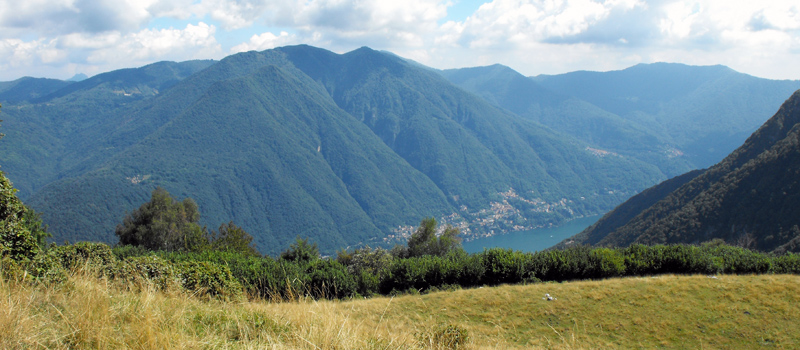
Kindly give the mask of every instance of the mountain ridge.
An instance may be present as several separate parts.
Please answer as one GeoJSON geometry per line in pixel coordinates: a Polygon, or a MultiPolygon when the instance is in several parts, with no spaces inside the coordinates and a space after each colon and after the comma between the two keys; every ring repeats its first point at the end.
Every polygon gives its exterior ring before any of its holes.
{"type": "MultiPolygon", "coordinates": [[[[178,197],[193,197],[204,215],[202,223],[211,226],[232,220],[252,234],[262,252],[274,253],[299,235],[310,237],[328,254],[341,247],[367,244],[386,245],[403,240],[423,217],[431,216],[458,227],[469,237],[558,224],[569,219],[603,212],[643,189],[668,177],[670,167],[604,149],[590,140],[577,138],[493,104],[443,78],[442,73],[366,47],[342,54],[305,45],[231,55],[219,61],[167,62],[95,76],[50,95],[46,101],[4,105],[9,136],[0,148],[0,160],[12,178],[27,173],[16,181],[25,200],[42,213],[55,234],[54,241],[87,239],[113,242],[113,228],[123,215],[146,201],[153,187],[162,186],[178,197]]],[[[622,122],[621,117],[608,115],[607,119],[622,122]]]]}
{"type": "MultiPolygon", "coordinates": [[[[771,118],[738,148],[722,161],[674,190],[652,205],[641,207],[639,214],[625,224],[603,230],[601,222],[583,232],[576,237],[576,242],[600,245],[628,245],[634,243],[654,244],[659,243],[696,243],[716,238],[722,239],[729,243],[769,251],[798,251],[800,247],[800,233],[795,208],[800,199],[800,188],[796,176],[800,170],[800,89],[784,103],[775,115],[771,118]]],[[[612,212],[600,221],[618,220],[618,214],[612,212]]]]}

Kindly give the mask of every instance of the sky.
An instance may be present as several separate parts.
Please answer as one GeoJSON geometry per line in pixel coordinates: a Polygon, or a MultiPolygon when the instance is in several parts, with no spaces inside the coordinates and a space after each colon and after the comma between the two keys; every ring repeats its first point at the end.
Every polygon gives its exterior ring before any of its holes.
{"type": "Polygon", "coordinates": [[[137,67],[160,61],[182,61],[196,59],[220,59],[239,52],[306,43],[342,54],[363,46],[389,51],[432,67],[442,69],[504,64],[525,75],[557,74],[580,70],[605,71],[623,69],[640,63],[673,62],[694,65],[725,65],[746,74],[773,79],[800,79],[800,0],[749,0],[605,0],[293,0],[0,0],[0,81],[10,81],[25,76],[67,79],[80,72],[89,76],[117,69],[137,67]]]}

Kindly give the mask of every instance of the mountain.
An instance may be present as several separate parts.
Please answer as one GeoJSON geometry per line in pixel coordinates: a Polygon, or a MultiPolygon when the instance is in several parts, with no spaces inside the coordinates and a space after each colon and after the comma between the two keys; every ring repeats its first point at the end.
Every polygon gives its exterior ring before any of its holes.
{"type": "MultiPolygon", "coordinates": [[[[25,200],[45,185],[57,180],[77,176],[96,166],[113,154],[135,142],[144,134],[153,130],[158,126],[151,123],[142,126],[147,130],[139,134],[111,134],[135,110],[146,107],[150,99],[158,95],[160,90],[167,90],[177,82],[212,64],[214,61],[191,61],[182,63],[166,62],[155,63],[141,68],[121,70],[97,75],[91,78],[75,83],[38,79],[40,87],[34,90],[35,97],[3,104],[4,132],[6,136],[0,144],[1,163],[5,171],[10,174],[21,199],[25,200]]],[[[12,88],[6,91],[14,91],[19,89],[12,88]]]]}
{"type": "Polygon", "coordinates": [[[69,79],[67,79],[67,81],[78,82],[88,79],[88,75],[82,73],[78,73],[69,79]]]}
{"type": "Polygon", "coordinates": [[[696,167],[684,157],[676,156],[676,149],[660,128],[652,126],[647,123],[636,123],[565,92],[557,92],[505,66],[493,65],[494,66],[457,69],[441,71],[441,74],[453,83],[483,98],[489,102],[523,117],[536,121],[562,133],[576,137],[599,151],[610,152],[634,158],[654,165],[669,176],[680,174],[696,167]]]}
{"type": "Polygon", "coordinates": [[[778,81],[758,78],[739,73],[723,66],[690,66],[679,64],[656,63],[638,65],[621,71],[601,72],[576,72],[551,76],[525,77],[510,68],[500,65],[440,71],[448,80],[495,105],[582,140],[599,149],[629,156],[653,164],[671,177],[693,169],[707,167],[719,161],[739,145],[764,121],[763,116],[773,112],[782,102],[782,97],[800,88],[800,81],[778,81]]]}
{"type": "Polygon", "coordinates": [[[55,79],[37,78],[25,77],[9,82],[0,82],[0,103],[19,103],[29,101],[51,93],[67,86],[72,83],[55,79]]]}
{"type": "Polygon", "coordinates": [[[766,251],[800,251],[800,211],[800,144],[800,89],[782,105],[776,114],[765,123],[737,149],[722,161],[705,171],[688,174],[645,191],[608,214],[597,223],[573,238],[573,242],[597,245],[628,245],[634,243],[652,244],[677,243],[697,243],[719,238],[729,243],[766,251]]]}
{"type": "Polygon", "coordinates": [[[800,88],[800,81],[783,80],[779,81],[758,78],[737,72],[725,66],[692,66],[668,63],[638,64],[620,71],[602,72],[581,71],[551,76],[539,76],[532,78],[542,86],[556,92],[575,97],[616,115],[656,135],[676,150],[675,154],[681,154],[696,168],[706,168],[718,162],[737,147],[765,121],[764,117],[773,113],[788,95],[800,88]]]}
{"type": "Polygon", "coordinates": [[[273,254],[285,248],[296,236],[309,237],[328,255],[340,248],[360,244],[387,244],[411,232],[423,217],[435,216],[472,236],[560,223],[571,218],[604,212],[631,195],[667,177],[657,167],[627,156],[599,153],[585,142],[498,108],[453,85],[436,72],[393,55],[363,48],[341,55],[306,45],[232,55],[222,60],[178,63],[164,62],[140,68],[106,73],[72,84],[29,102],[2,106],[8,135],[0,146],[0,162],[25,201],[42,213],[57,242],[90,239],[114,243],[113,229],[125,213],[144,203],[155,186],[162,186],[178,198],[191,197],[199,204],[204,223],[212,227],[233,220],[253,235],[260,251],[273,254]]]}

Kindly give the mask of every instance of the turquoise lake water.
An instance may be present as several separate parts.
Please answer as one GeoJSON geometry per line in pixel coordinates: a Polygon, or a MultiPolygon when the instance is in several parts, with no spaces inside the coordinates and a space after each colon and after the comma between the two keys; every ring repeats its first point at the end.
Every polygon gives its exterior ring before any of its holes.
{"type": "Polygon", "coordinates": [[[561,226],[549,228],[545,228],[526,231],[518,231],[500,235],[478,239],[468,242],[463,242],[463,247],[468,253],[481,252],[485,248],[492,248],[497,247],[527,252],[534,252],[543,250],[549,248],[563,240],[580,232],[600,219],[601,215],[600,215],[573,220],[561,226]]]}

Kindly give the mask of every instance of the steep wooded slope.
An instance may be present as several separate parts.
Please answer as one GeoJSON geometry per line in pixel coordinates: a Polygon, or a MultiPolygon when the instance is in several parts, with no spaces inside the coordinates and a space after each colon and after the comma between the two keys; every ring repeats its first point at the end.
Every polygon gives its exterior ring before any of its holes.
{"type": "Polygon", "coordinates": [[[719,237],[729,243],[767,251],[798,251],[800,247],[800,173],[800,91],[796,91],[782,106],[779,111],[760,128],[739,148],[719,163],[675,190],[651,206],[640,206],[638,215],[624,214],[632,219],[623,225],[605,225],[604,222],[620,222],[619,213],[612,212],[595,225],[576,237],[578,243],[588,243],[600,245],[628,245],[632,243],[697,243],[719,237]]]}
{"type": "MultiPolygon", "coordinates": [[[[26,187],[31,205],[43,212],[56,241],[89,239],[114,242],[113,228],[125,212],[141,205],[155,186],[163,186],[177,197],[194,197],[209,227],[232,219],[253,235],[262,252],[274,253],[284,248],[298,235],[312,238],[326,254],[351,244],[378,243],[389,235],[407,232],[423,217],[433,215],[460,226],[469,234],[558,223],[568,218],[601,212],[666,176],[655,167],[628,157],[598,155],[583,142],[499,109],[454,86],[433,71],[413,65],[396,56],[364,48],[342,55],[305,45],[234,55],[213,64],[182,63],[191,74],[176,74],[165,83],[140,70],[107,73],[104,81],[96,77],[67,86],[73,90],[56,92],[48,102],[13,106],[11,114],[35,130],[36,121],[43,125],[34,134],[46,136],[54,145],[30,156],[47,166],[31,166],[29,161],[7,162],[20,172],[42,172],[26,187]],[[53,118],[63,105],[71,106],[69,118],[53,118]],[[125,81],[124,90],[108,84],[125,81]]],[[[22,158],[17,145],[7,152],[7,159],[22,158]]],[[[41,140],[22,144],[40,148],[41,140]]]]}

